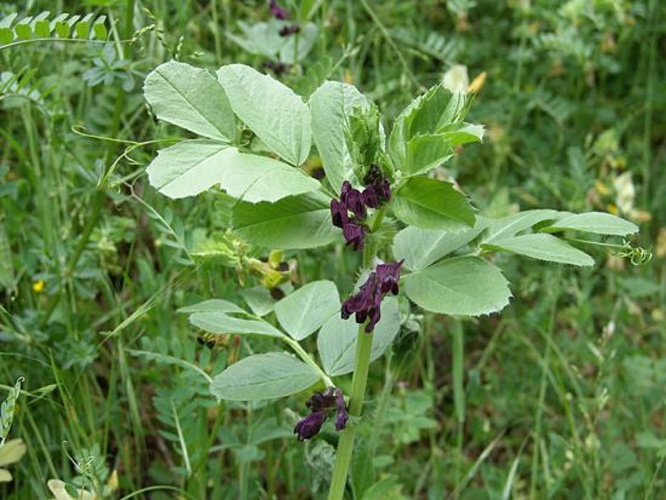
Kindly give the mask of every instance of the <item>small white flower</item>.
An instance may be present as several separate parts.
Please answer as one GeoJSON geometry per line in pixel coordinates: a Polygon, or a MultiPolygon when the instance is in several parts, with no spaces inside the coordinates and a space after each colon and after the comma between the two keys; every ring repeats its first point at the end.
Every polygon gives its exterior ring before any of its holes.
{"type": "Polygon", "coordinates": [[[442,82],[443,86],[452,92],[460,92],[465,93],[468,91],[469,83],[469,79],[467,69],[467,67],[463,65],[454,65],[443,75],[442,82]]]}
{"type": "Polygon", "coordinates": [[[631,213],[634,207],[635,193],[635,188],[631,177],[631,173],[627,171],[617,176],[613,181],[614,188],[616,192],[616,204],[622,213],[627,214],[631,213]]]}

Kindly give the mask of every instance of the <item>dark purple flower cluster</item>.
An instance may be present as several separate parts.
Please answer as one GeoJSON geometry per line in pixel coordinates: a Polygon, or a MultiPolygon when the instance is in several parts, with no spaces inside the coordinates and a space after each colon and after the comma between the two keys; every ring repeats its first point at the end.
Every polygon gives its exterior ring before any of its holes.
{"type": "MultiPolygon", "coordinates": [[[[269,0],[269,6],[271,14],[273,17],[279,20],[286,20],[290,18],[290,15],[288,11],[279,5],[277,4],[277,0],[269,0]]],[[[293,24],[284,26],[280,29],[279,34],[282,38],[300,32],[300,26],[297,22],[293,24]]]]}
{"type": "Polygon", "coordinates": [[[346,300],[342,305],[341,314],[343,319],[348,319],[353,313],[357,323],[361,324],[370,319],[364,329],[368,333],[372,332],[375,326],[381,318],[381,314],[380,307],[383,296],[390,292],[394,295],[398,295],[399,289],[398,281],[399,281],[401,267],[405,259],[398,262],[377,265],[375,269],[369,276],[365,283],[361,286],[359,292],[346,300]]]}
{"type": "Polygon", "coordinates": [[[262,63],[263,68],[273,71],[276,75],[280,75],[286,72],[290,69],[290,65],[282,62],[276,62],[267,60],[262,63]]]}
{"type": "Polygon", "coordinates": [[[295,24],[287,25],[283,27],[279,30],[279,35],[282,37],[291,36],[289,35],[295,34],[300,32],[300,25],[296,23],[295,24]]]}
{"type": "Polygon", "coordinates": [[[289,12],[285,9],[277,4],[277,0],[269,0],[269,6],[271,15],[277,19],[282,20],[287,20],[290,16],[289,12]]]}
{"type": "Polygon", "coordinates": [[[319,432],[329,413],[335,410],[336,416],[335,427],[337,431],[343,430],[346,426],[348,419],[348,414],[341,389],[333,387],[329,387],[322,393],[317,393],[313,394],[306,404],[311,411],[309,415],[299,421],[295,426],[294,431],[299,441],[310,439],[319,432]]]}
{"type": "Polygon", "coordinates": [[[367,214],[366,208],[378,208],[390,199],[390,183],[380,175],[372,180],[362,192],[352,187],[349,181],[345,180],[342,186],[340,200],[332,199],[330,205],[333,226],[342,228],[345,241],[355,250],[362,250],[364,246],[364,239],[367,229],[363,222],[367,214]]]}

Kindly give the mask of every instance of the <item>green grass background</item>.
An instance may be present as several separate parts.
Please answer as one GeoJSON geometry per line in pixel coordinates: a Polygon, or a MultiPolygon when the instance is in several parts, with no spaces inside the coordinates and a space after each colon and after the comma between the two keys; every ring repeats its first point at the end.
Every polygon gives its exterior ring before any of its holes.
{"type": "MultiPolygon", "coordinates": [[[[383,498],[659,498],[666,489],[666,319],[666,85],[666,17],[660,0],[471,1],[283,0],[295,18],[307,14],[319,31],[311,53],[279,78],[306,96],[326,79],[345,80],[367,93],[390,119],[425,88],[438,82],[453,64],[466,64],[470,77],[487,74],[468,119],[487,126],[485,143],[467,147],[446,166],[484,215],[502,216],[523,208],[618,211],[616,177],[629,171],[635,187],[633,210],[619,213],[641,224],[637,244],[652,250],[654,258],[643,267],[598,251],[595,269],[582,270],[498,256],[516,297],[503,313],[472,320],[425,316],[423,334],[405,335],[390,363],[381,360],[371,367],[368,413],[375,420],[375,461],[383,498]]],[[[324,498],[335,435],[299,444],[290,433],[307,395],[267,404],[216,404],[190,363],[214,373],[236,352],[262,351],[262,343],[204,347],[177,308],[210,297],[237,299],[237,273],[213,261],[191,263],[191,242],[226,228],[220,198],[214,193],[178,201],[167,200],[149,187],[144,170],[157,151],[180,133],[153,120],[142,96],[142,78],[159,64],[172,58],[211,69],[236,61],[259,68],[266,58],[240,48],[226,35],[270,17],[267,2],[220,0],[201,2],[94,0],[75,2],[33,1],[0,4],[0,28],[13,12],[12,31],[20,17],[48,11],[47,20],[62,13],[103,16],[110,43],[56,38],[15,40],[0,47],[0,398],[21,375],[25,380],[10,435],[26,442],[27,454],[9,467],[15,479],[0,486],[4,498],[48,498],[46,482],[55,477],[116,498],[324,498]]],[[[354,262],[332,249],[291,253],[303,283],[324,277],[349,286],[354,262]]]]}

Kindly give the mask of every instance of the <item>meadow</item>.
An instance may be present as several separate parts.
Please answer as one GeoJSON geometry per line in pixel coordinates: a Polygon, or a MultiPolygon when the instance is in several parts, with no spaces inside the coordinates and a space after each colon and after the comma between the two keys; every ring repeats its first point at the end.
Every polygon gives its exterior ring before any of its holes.
{"type": "Polygon", "coordinates": [[[666,493],[666,216],[666,10],[659,0],[421,0],[310,0],[252,1],[86,0],[81,2],[32,0],[0,4],[0,402],[0,498],[362,499],[658,499],[666,493]]]}

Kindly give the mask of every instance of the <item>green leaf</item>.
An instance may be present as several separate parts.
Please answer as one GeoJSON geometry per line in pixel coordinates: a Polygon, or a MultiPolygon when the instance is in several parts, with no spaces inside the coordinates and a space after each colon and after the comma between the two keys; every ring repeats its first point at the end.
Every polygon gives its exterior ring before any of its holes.
{"type": "Polygon", "coordinates": [[[438,133],[416,135],[407,141],[406,155],[402,169],[404,173],[411,176],[425,173],[445,162],[454,155],[454,147],[467,143],[480,141],[483,136],[483,126],[456,123],[442,129],[438,129],[438,133]]]}
{"type": "Polygon", "coordinates": [[[558,238],[548,234],[527,234],[507,238],[499,240],[494,240],[492,244],[483,244],[482,248],[490,250],[503,250],[540,260],[580,266],[592,266],[595,262],[589,255],[575,248],[558,238]]]}
{"type": "Polygon", "coordinates": [[[282,162],[266,157],[251,154],[239,153],[229,158],[220,181],[220,185],[229,195],[242,200],[253,203],[264,201],[274,202],[286,197],[318,190],[321,183],[300,170],[282,162]]]}
{"type": "Polygon", "coordinates": [[[16,463],[24,456],[27,450],[27,446],[22,439],[11,439],[6,441],[3,446],[0,446],[0,467],[16,463]]]}
{"type": "Polygon", "coordinates": [[[345,131],[349,117],[357,106],[366,110],[370,105],[366,98],[353,86],[340,82],[327,81],[312,94],[309,101],[314,142],[321,157],[326,176],[331,186],[338,192],[344,180],[351,179],[354,163],[345,138],[345,131]]]}
{"type": "Polygon", "coordinates": [[[144,93],[146,99],[159,119],[186,129],[204,137],[221,140],[225,142],[234,142],[236,137],[236,128],[235,119],[225,91],[216,78],[206,70],[193,67],[187,64],[174,61],[170,61],[159,66],[147,76],[144,85],[144,93]]]}
{"type": "Polygon", "coordinates": [[[33,19],[32,26],[34,31],[37,36],[41,38],[45,38],[49,37],[50,33],[50,24],[48,18],[50,13],[48,11],[44,11],[39,14],[33,19]]]}
{"type": "Polygon", "coordinates": [[[240,293],[243,298],[253,313],[258,316],[262,317],[273,311],[276,301],[270,294],[269,290],[265,287],[261,285],[250,288],[244,288],[240,293]]]}
{"type": "Polygon", "coordinates": [[[89,35],[90,31],[90,23],[94,15],[94,14],[90,13],[85,16],[74,26],[76,35],[76,38],[83,39],[87,39],[89,35]]]}
{"type": "Polygon", "coordinates": [[[237,116],[274,152],[292,165],[300,165],[307,159],[311,146],[310,113],[303,100],[290,89],[270,76],[261,74],[247,65],[231,64],[220,68],[217,73],[218,78],[230,99],[231,105],[237,116]]]}
{"type": "Polygon", "coordinates": [[[166,196],[173,198],[179,198],[196,195],[223,181],[228,162],[239,154],[236,148],[231,147],[226,144],[201,139],[184,141],[158,152],[158,156],[151,162],[147,169],[150,184],[166,196]]]}
{"type": "Polygon", "coordinates": [[[413,101],[407,107],[397,118],[389,139],[389,154],[399,170],[403,170],[407,162],[407,145],[410,140],[418,135],[433,135],[445,130],[452,124],[461,122],[463,118],[469,103],[469,96],[461,93],[453,93],[439,84],[430,89],[424,94],[413,101]]]}
{"type": "Polygon", "coordinates": [[[240,202],[234,207],[232,215],[232,227],[237,235],[251,243],[261,246],[273,248],[292,249],[312,248],[329,244],[339,235],[340,231],[332,225],[328,198],[320,193],[314,192],[296,197],[289,197],[272,204],[264,202],[256,204],[240,202]]]}
{"type": "Polygon", "coordinates": [[[12,13],[4,17],[0,18],[0,44],[7,44],[11,42],[14,37],[14,33],[11,27],[14,21],[18,17],[18,13],[12,13]]]}
{"type": "Polygon", "coordinates": [[[234,313],[245,313],[244,310],[235,304],[229,301],[221,299],[211,299],[180,308],[176,311],[179,313],[190,313],[211,312],[234,313]]]}
{"type": "Polygon", "coordinates": [[[405,267],[414,271],[423,269],[445,256],[467,244],[475,238],[484,230],[485,225],[477,222],[475,227],[453,232],[438,230],[421,229],[413,226],[409,226],[399,232],[394,238],[393,255],[397,260],[405,259],[405,267]]]}
{"type": "MultiPolygon", "coordinates": [[[[345,320],[337,315],[329,319],[322,327],[318,335],[317,342],[318,349],[324,371],[331,376],[340,376],[354,371],[358,330],[358,325],[352,318],[345,320]]],[[[390,346],[400,329],[400,316],[398,300],[389,296],[382,301],[381,309],[382,317],[375,327],[373,334],[373,342],[371,354],[371,361],[378,359],[390,346]]],[[[366,335],[363,331],[361,334],[366,335]]]]}
{"type": "Polygon", "coordinates": [[[443,229],[450,230],[466,226],[473,226],[475,221],[475,215],[465,195],[454,189],[452,184],[423,177],[409,179],[396,191],[393,203],[393,209],[396,216],[407,224],[426,229],[443,229]]]}
{"type": "Polygon", "coordinates": [[[211,385],[211,393],[219,399],[238,401],[250,401],[283,397],[300,392],[310,387],[319,380],[319,374],[315,369],[294,357],[283,353],[266,353],[245,358],[231,366],[215,377],[211,385]]]}
{"type": "Polygon", "coordinates": [[[425,173],[443,163],[454,155],[454,151],[450,144],[447,140],[444,135],[439,134],[435,135],[429,134],[427,135],[419,135],[409,140],[407,144],[406,156],[402,171],[407,175],[416,175],[425,173]]]}
{"type": "Polygon", "coordinates": [[[223,312],[203,312],[192,314],[189,319],[190,323],[208,332],[218,334],[251,334],[278,337],[285,335],[282,332],[263,320],[246,319],[230,316],[223,312]]]}
{"type": "Polygon", "coordinates": [[[483,138],[484,132],[484,128],[482,125],[478,125],[466,123],[455,123],[443,128],[438,128],[438,135],[442,135],[450,144],[453,147],[469,143],[480,142],[483,138]]]}
{"type": "Polygon", "coordinates": [[[339,314],[341,306],[339,295],[335,284],[330,281],[314,281],[302,287],[275,304],[275,313],[280,324],[289,335],[296,340],[302,340],[313,333],[335,314],[339,314]]]}
{"type": "Polygon", "coordinates": [[[453,315],[478,316],[498,311],[507,305],[511,296],[507,281],[498,269],[481,258],[465,256],[449,259],[428,268],[404,276],[404,288],[408,297],[422,308],[432,312],[453,315]]]}
{"type": "Polygon", "coordinates": [[[242,32],[241,36],[225,31],[226,37],[250,53],[263,56],[270,59],[275,59],[287,64],[293,64],[301,60],[310,52],[316,41],[318,33],[317,25],[311,22],[301,23],[299,33],[288,37],[280,36],[280,30],[291,23],[275,19],[270,19],[269,21],[249,24],[242,21],[236,23],[242,32]]]}
{"type": "Polygon", "coordinates": [[[97,40],[106,40],[108,36],[108,32],[105,24],[106,20],[106,16],[102,15],[95,20],[93,27],[93,32],[97,40]]]}
{"type": "Polygon", "coordinates": [[[611,214],[599,212],[591,212],[579,214],[566,214],[550,226],[541,230],[547,232],[554,232],[568,230],[574,230],[596,234],[624,236],[638,232],[638,227],[634,224],[611,214]]]}
{"type": "Polygon", "coordinates": [[[279,31],[282,25],[281,21],[272,18],[269,22],[262,22],[249,24],[238,20],[237,24],[242,33],[242,37],[225,30],[225,36],[245,50],[250,53],[263,56],[274,60],[279,50],[286,42],[285,37],[279,36],[279,31]]]}
{"type": "MultiPolygon", "coordinates": [[[[290,64],[294,64],[304,59],[312,49],[317,39],[319,30],[316,24],[310,22],[302,24],[299,32],[293,36],[286,37],[286,41],[279,51],[279,57],[280,61],[290,64]]],[[[285,36],[281,38],[285,41],[285,36]]]]}
{"type": "Polygon", "coordinates": [[[51,30],[55,29],[57,36],[61,38],[68,38],[70,31],[70,26],[67,22],[68,14],[64,13],[57,16],[51,22],[51,30]]]}
{"type": "Polygon", "coordinates": [[[498,219],[489,219],[478,217],[486,222],[488,229],[482,240],[483,243],[488,243],[514,236],[517,234],[545,221],[557,219],[559,211],[544,209],[519,212],[519,213],[498,219]]]}
{"type": "Polygon", "coordinates": [[[14,27],[15,32],[17,36],[20,40],[30,39],[34,37],[30,22],[32,21],[32,17],[27,17],[20,20],[14,27]]]}

